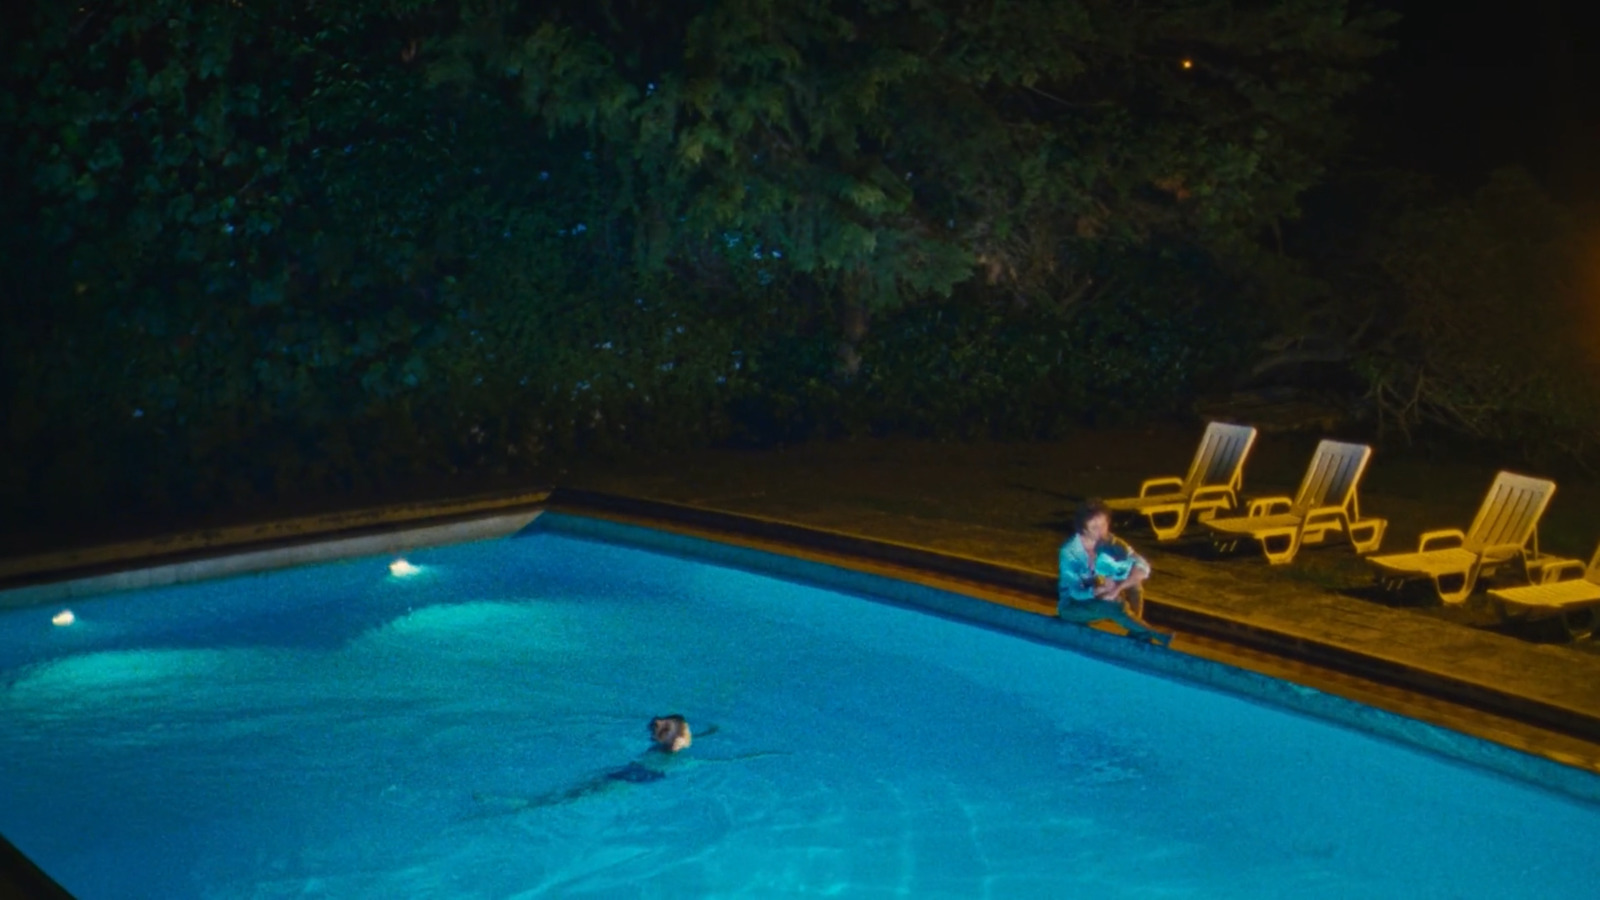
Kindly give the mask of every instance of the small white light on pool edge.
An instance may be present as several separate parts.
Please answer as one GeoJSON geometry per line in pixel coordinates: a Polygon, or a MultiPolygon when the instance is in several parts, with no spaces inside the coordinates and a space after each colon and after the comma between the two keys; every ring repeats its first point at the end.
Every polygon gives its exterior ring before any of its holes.
{"type": "Polygon", "coordinates": [[[392,575],[399,577],[414,575],[420,572],[420,568],[403,559],[398,559],[391,563],[389,569],[392,575]]]}
{"type": "Polygon", "coordinates": [[[64,609],[53,616],[51,620],[54,625],[59,626],[68,626],[74,624],[75,620],[75,614],[69,609],[64,609]]]}

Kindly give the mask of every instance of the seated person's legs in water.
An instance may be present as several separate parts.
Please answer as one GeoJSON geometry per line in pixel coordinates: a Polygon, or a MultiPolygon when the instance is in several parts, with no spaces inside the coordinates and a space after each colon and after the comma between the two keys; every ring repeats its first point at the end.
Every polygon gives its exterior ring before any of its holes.
{"type": "Polygon", "coordinates": [[[1148,639],[1164,645],[1170,643],[1171,635],[1153,628],[1131,609],[1129,603],[1101,600],[1084,601],[1063,602],[1059,605],[1058,616],[1064,620],[1085,625],[1100,621],[1113,621],[1128,632],[1130,637],[1148,639]]]}

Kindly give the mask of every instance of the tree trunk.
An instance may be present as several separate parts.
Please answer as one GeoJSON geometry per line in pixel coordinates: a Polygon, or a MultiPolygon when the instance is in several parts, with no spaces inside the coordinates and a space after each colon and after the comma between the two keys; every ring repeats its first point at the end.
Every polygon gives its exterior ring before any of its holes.
{"type": "Polygon", "coordinates": [[[836,378],[847,383],[853,380],[859,372],[861,361],[859,345],[868,332],[869,322],[869,314],[865,304],[855,300],[845,300],[841,315],[841,337],[838,344],[835,371],[836,378]]]}

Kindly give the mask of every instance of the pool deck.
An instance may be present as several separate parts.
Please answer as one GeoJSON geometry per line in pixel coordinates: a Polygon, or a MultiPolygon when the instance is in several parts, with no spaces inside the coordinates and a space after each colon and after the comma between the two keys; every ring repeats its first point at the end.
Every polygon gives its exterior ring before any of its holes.
{"type": "MultiPolygon", "coordinates": [[[[1600,655],[1443,621],[1427,609],[1373,602],[1306,578],[1292,566],[1270,567],[1257,553],[1214,560],[1192,538],[1165,546],[1131,528],[1126,535],[1155,566],[1148,594],[1151,620],[1178,630],[1174,650],[1239,665],[1600,773],[1600,655]]],[[[991,564],[1053,585],[1057,549],[1068,533],[1071,510],[1084,490],[1101,490],[1093,479],[1052,464],[1036,445],[1017,445],[1007,465],[995,466],[992,451],[965,461],[958,446],[947,455],[920,446],[885,444],[851,450],[802,448],[787,452],[699,454],[658,467],[574,473],[573,487],[711,511],[739,514],[991,564]]],[[[992,598],[1051,615],[1053,599],[1037,589],[992,598]]],[[[1342,566],[1355,560],[1346,546],[1303,550],[1302,558],[1335,557],[1342,566]]],[[[1390,535],[1386,548],[1404,547],[1415,537],[1390,535]]],[[[1181,462],[1193,444],[1168,452],[1181,462]]]]}
{"type": "MultiPolygon", "coordinates": [[[[294,550],[342,542],[347,552],[375,553],[479,537],[485,519],[503,534],[544,504],[640,524],[664,525],[718,540],[844,564],[923,582],[1044,615],[1052,615],[1055,557],[1078,496],[1106,490],[1087,467],[1062,466],[1050,447],[1018,445],[1000,456],[914,442],[812,447],[776,452],[705,451],[648,465],[598,466],[566,474],[554,495],[535,489],[427,503],[415,503],[185,534],[0,562],[0,603],[34,605],[71,597],[59,578],[99,578],[97,591],[204,577],[195,564],[226,555],[254,554],[256,569],[326,558],[294,550]]],[[[1297,566],[1269,567],[1257,555],[1210,559],[1193,540],[1166,547],[1131,529],[1127,535],[1153,562],[1149,616],[1179,633],[1172,648],[1315,688],[1600,773],[1600,655],[1444,621],[1427,609],[1373,602],[1320,583],[1297,566]]],[[[1348,547],[1302,551],[1311,572],[1353,563],[1348,547]]],[[[1174,445],[1158,450],[1179,459],[1193,448],[1174,445]]]]}

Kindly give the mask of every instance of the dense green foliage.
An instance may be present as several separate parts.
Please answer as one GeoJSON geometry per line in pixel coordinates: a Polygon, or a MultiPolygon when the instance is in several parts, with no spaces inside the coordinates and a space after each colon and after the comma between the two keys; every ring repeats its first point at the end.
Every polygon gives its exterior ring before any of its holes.
{"type": "MultiPolygon", "coordinates": [[[[1082,423],[1181,411],[1199,391],[1226,387],[1258,356],[1261,339],[1303,321],[1316,293],[1306,264],[1282,255],[1280,232],[1336,159],[1347,127],[1337,105],[1358,87],[1387,22],[1340,0],[1058,0],[702,0],[658,5],[635,0],[350,0],[340,2],[112,0],[12,11],[0,43],[0,293],[1,506],[15,512],[98,503],[201,506],[318,491],[370,488],[413,473],[533,470],[588,452],[876,432],[1027,437],[1056,434],[1082,423]]],[[[1377,390],[1405,390],[1406,379],[1467,378],[1438,355],[1414,370],[1404,342],[1428,340],[1452,284],[1419,282],[1401,258],[1471,252],[1484,234],[1418,218],[1398,223],[1393,262],[1369,266],[1412,312],[1359,357],[1377,390]]]]}
{"type": "Polygon", "coordinates": [[[1472,197],[1436,199],[1412,205],[1377,232],[1379,250],[1373,254],[1385,292],[1368,297],[1370,326],[1359,344],[1358,364],[1371,386],[1371,397],[1383,424],[1404,431],[1432,427],[1504,444],[1524,443],[1544,457],[1552,450],[1584,459],[1600,444],[1600,380],[1593,313],[1596,283],[1582,272],[1593,251],[1573,213],[1552,201],[1524,171],[1498,171],[1472,197]]]}

